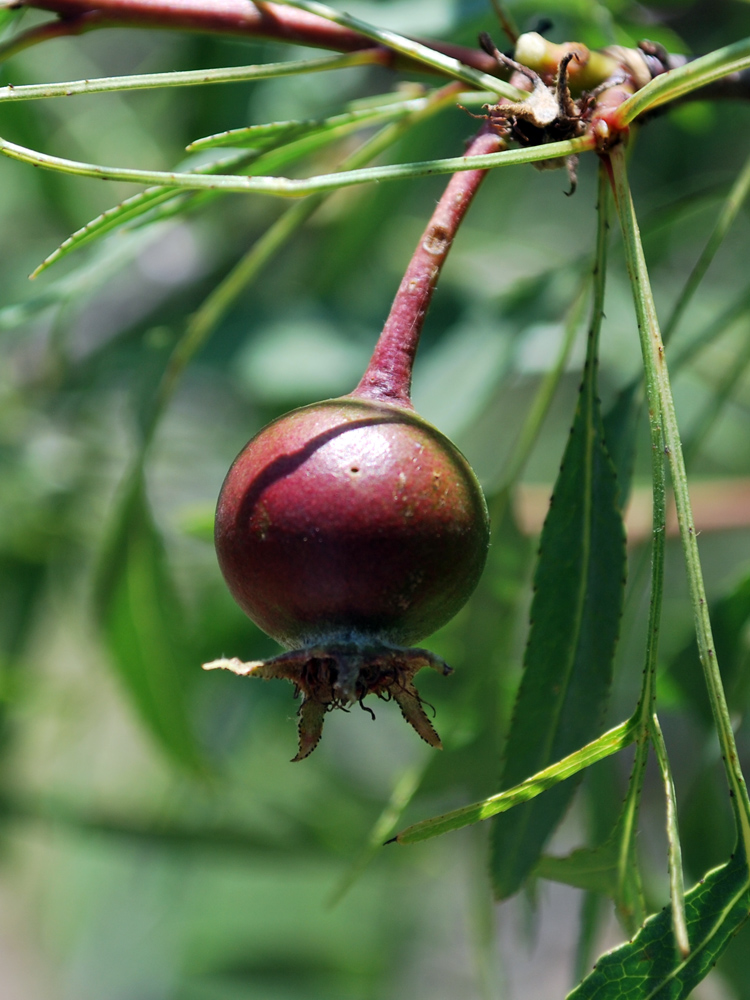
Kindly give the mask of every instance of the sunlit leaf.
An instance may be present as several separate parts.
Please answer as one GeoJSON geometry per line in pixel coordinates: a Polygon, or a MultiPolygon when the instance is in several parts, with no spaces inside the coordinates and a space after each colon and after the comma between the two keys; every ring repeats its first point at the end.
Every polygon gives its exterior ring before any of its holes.
{"type": "Polygon", "coordinates": [[[618,725],[593,741],[508,790],[496,794],[480,801],[416,823],[401,832],[393,839],[402,844],[409,844],[429,839],[508,812],[542,795],[594,764],[630,745],[634,741],[638,728],[637,719],[630,719],[618,725]]]}
{"type": "Polygon", "coordinates": [[[707,874],[685,897],[688,932],[692,953],[686,958],[680,957],[675,945],[670,906],[649,918],[635,938],[600,958],[593,972],[568,996],[568,1000],[684,1000],[709,972],[726,946],[750,914],[750,876],[744,856],[738,853],[729,863],[707,874]]]}

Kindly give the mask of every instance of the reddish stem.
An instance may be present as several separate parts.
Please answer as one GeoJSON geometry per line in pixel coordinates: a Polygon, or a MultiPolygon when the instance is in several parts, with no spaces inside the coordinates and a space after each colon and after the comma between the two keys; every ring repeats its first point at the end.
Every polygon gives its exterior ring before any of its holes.
{"type": "MultiPolygon", "coordinates": [[[[88,22],[80,22],[79,30],[121,26],[176,29],[259,37],[345,52],[374,47],[373,41],[355,31],[295,8],[269,3],[258,6],[246,0],[27,0],[26,6],[56,13],[63,19],[76,19],[93,13],[97,17],[88,22]]],[[[497,63],[486,53],[464,46],[428,41],[429,46],[478,70],[496,75],[498,71],[497,63]]],[[[391,65],[398,68],[408,67],[413,71],[419,64],[422,72],[431,73],[430,68],[384,49],[389,53],[391,65]]]]}
{"type": "MultiPolygon", "coordinates": [[[[482,169],[455,173],[451,178],[415,251],[396,295],[389,315],[365,374],[352,395],[396,403],[411,408],[410,395],[412,368],[425,316],[440,274],[459,227],[487,171],[482,169]]],[[[466,149],[466,157],[494,152],[501,148],[501,139],[484,126],[466,149]]]]}

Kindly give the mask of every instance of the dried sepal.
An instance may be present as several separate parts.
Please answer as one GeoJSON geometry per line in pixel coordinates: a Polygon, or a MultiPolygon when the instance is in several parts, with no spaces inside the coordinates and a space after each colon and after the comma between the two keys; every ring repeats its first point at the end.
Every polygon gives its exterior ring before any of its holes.
{"type": "Polygon", "coordinates": [[[288,651],[266,660],[243,662],[236,658],[222,658],[204,664],[204,669],[226,669],[240,676],[289,680],[302,697],[298,728],[299,746],[294,761],[302,760],[314,750],[321,738],[325,714],[335,708],[347,709],[351,704],[360,703],[369,695],[396,702],[405,719],[425,742],[438,749],[442,748],[440,738],[425,713],[422,700],[414,684],[414,677],[421,668],[429,667],[446,676],[453,671],[440,657],[425,649],[392,647],[382,644],[343,643],[328,645],[319,645],[288,651]]]}

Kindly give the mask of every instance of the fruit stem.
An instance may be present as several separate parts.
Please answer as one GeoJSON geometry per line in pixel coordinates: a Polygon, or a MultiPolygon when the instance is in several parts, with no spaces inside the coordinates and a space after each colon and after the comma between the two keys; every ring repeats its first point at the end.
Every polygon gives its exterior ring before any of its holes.
{"type": "MultiPolygon", "coordinates": [[[[410,394],[413,363],[426,313],[440,274],[459,227],[487,171],[483,170],[471,170],[453,174],[416,248],[394,300],[391,310],[366,371],[357,387],[351,395],[389,402],[411,408],[410,394]]],[[[503,141],[485,125],[468,145],[465,156],[469,157],[499,151],[503,141]]]]}

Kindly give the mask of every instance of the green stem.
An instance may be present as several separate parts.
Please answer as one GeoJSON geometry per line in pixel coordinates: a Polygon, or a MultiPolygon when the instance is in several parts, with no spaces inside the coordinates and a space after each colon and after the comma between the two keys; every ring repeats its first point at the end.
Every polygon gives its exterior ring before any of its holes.
{"type": "Polygon", "coordinates": [[[543,161],[564,157],[593,149],[594,141],[590,136],[472,157],[457,157],[344,171],[305,179],[266,176],[204,175],[195,173],[152,171],[123,168],[109,168],[41,153],[0,138],[0,154],[40,167],[79,176],[193,190],[208,190],[243,193],[253,193],[284,197],[301,197],[315,193],[324,193],[363,183],[396,180],[543,161]]]}
{"type": "Polygon", "coordinates": [[[647,400],[652,418],[660,413],[670,468],[680,532],[686,563],[700,658],[723,757],[739,833],[746,853],[750,856],[750,801],[740,765],[723,687],[717,662],[699,556],[679,431],[666,361],[637,222],[628,183],[624,149],[620,144],[610,154],[613,187],[623,235],[627,265],[633,289],[646,377],[647,400]]]}
{"type": "Polygon", "coordinates": [[[0,102],[19,101],[169,87],[177,87],[238,82],[324,71],[383,62],[383,53],[376,50],[361,50],[349,54],[324,57],[316,59],[224,68],[101,78],[55,83],[0,87],[0,102]]]}
{"type": "Polygon", "coordinates": [[[466,66],[457,59],[439,52],[418,42],[384,29],[380,29],[353,16],[336,10],[314,0],[278,0],[285,5],[293,7],[321,17],[338,25],[349,28],[368,38],[372,39],[392,50],[442,72],[450,76],[495,93],[512,101],[523,101],[529,94],[495,77],[466,66]]]}

